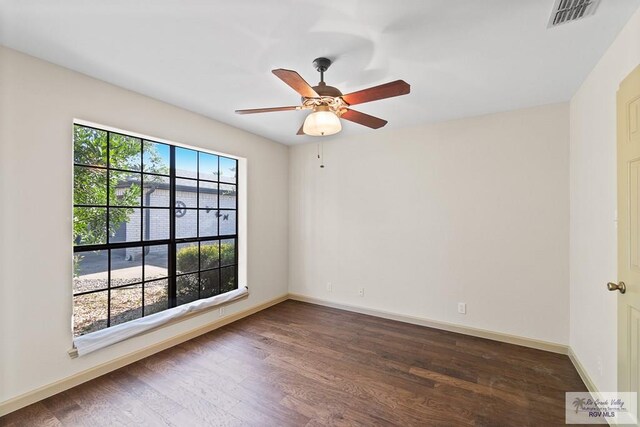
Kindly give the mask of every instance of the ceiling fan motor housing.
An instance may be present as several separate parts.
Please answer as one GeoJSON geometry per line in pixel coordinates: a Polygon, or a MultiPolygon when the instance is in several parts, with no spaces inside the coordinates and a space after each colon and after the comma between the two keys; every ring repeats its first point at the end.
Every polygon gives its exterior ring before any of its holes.
{"type": "Polygon", "coordinates": [[[313,86],[313,88],[316,92],[316,93],[322,97],[325,96],[334,97],[338,97],[343,95],[341,91],[338,89],[332,86],[326,85],[326,83],[322,82],[320,82],[317,86],[313,86]]]}

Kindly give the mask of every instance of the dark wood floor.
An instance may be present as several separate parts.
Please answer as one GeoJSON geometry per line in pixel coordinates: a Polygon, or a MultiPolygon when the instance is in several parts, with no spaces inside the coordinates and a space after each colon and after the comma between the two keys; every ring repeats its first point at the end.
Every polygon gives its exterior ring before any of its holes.
{"type": "Polygon", "coordinates": [[[288,300],[276,306],[8,415],[0,420],[0,425],[95,426],[134,425],[157,426],[253,425],[260,426],[384,425],[430,425],[541,426],[564,425],[564,392],[587,390],[566,356],[288,300]]]}

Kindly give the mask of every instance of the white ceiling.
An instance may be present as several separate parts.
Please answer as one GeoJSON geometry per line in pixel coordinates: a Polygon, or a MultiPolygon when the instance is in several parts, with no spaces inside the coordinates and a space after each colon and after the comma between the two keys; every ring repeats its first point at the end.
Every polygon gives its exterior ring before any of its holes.
{"type": "MultiPolygon", "coordinates": [[[[310,63],[316,56],[327,56],[335,61],[324,80],[346,93],[400,78],[411,84],[411,95],[359,105],[357,110],[389,120],[388,129],[569,100],[637,7],[640,0],[603,0],[595,16],[552,29],[546,28],[554,0],[280,0],[59,0],[0,0],[0,44],[178,106],[286,144],[314,141],[313,137],[295,135],[306,113],[298,111],[239,116],[232,112],[236,109],[299,104],[299,96],[269,72],[275,68],[296,69],[309,83],[316,84],[319,76],[310,63]]],[[[376,132],[345,121],[343,133],[376,132]]]]}

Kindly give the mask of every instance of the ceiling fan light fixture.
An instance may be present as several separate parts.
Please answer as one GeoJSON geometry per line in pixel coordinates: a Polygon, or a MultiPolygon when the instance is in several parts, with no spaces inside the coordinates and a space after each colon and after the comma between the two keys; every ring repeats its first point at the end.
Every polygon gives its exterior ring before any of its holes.
{"type": "Polygon", "coordinates": [[[335,134],[341,131],[342,127],[339,117],[335,113],[331,111],[329,107],[325,105],[321,105],[314,108],[314,111],[308,115],[303,124],[303,131],[306,135],[315,136],[326,136],[335,134]]]}

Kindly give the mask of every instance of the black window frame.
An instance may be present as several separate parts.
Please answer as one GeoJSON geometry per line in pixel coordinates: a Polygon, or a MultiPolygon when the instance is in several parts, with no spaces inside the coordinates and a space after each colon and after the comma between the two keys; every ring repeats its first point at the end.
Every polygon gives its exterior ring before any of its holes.
{"type": "MultiPolygon", "coordinates": [[[[158,140],[117,130],[118,131],[74,121],[74,151],[76,126],[106,133],[107,143],[107,154],[105,166],[84,164],[73,161],[73,176],[75,188],[76,168],[88,168],[106,171],[106,198],[105,205],[93,204],[76,204],[73,199],[74,215],[75,219],[75,208],[95,208],[106,209],[106,243],[80,245],[73,242],[73,252],[74,256],[87,252],[104,251],[108,254],[106,287],[79,292],[72,291],[75,311],[75,297],[106,291],[107,297],[107,313],[106,326],[96,329],[101,330],[112,327],[112,290],[141,285],[141,318],[145,316],[145,284],[167,280],[168,284],[167,307],[159,311],[173,308],[186,303],[221,294],[238,289],[239,249],[238,211],[240,163],[237,158],[196,148],[158,140]],[[177,180],[189,180],[195,182],[196,207],[185,207],[181,208],[196,212],[196,237],[176,238],[176,212],[180,208],[176,206],[177,180]],[[112,250],[129,248],[141,248],[141,281],[111,287],[112,265],[112,250]],[[120,242],[110,242],[109,224],[110,225],[109,211],[114,208],[131,208],[140,210],[140,233],[139,240],[120,242]],[[132,206],[112,205],[110,198],[111,172],[119,172],[140,175],[140,205],[132,206]],[[110,162],[112,133],[140,140],[140,170],[130,170],[112,167],[110,162]],[[169,178],[169,206],[161,207],[145,205],[145,179],[147,175],[169,178]],[[169,239],[145,239],[145,211],[154,209],[169,210],[169,239]],[[145,257],[148,247],[164,245],[168,248],[167,277],[145,279],[145,257]],[[144,171],[145,142],[169,146],[169,169],[168,174],[144,171]],[[177,246],[186,243],[196,243],[198,247],[198,272],[177,272],[177,246]],[[176,169],[176,148],[195,151],[197,162],[195,177],[179,176],[176,169]],[[198,298],[178,304],[177,278],[198,273],[198,298]],[[201,250],[202,244],[218,241],[218,260],[216,267],[202,269],[201,250]],[[217,156],[217,179],[203,179],[199,169],[201,154],[217,156]],[[200,212],[216,210],[216,235],[200,236],[200,212]],[[216,207],[200,207],[200,182],[216,184],[216,207]],[[217,270],[218,286],[217,293],[202,297],[201,274],[217,270]],[[222,208],[220,202],[221,185],[235,186],[235,206],[222,208]],[[235,212],[235,233],[220,235],[220,223],[225,211],[235,212]],[[235,182],[223,181],[221,159],[228,159],[235,161],[235,182]],[[233,263],[224,265],[221,246],[224,240],[233,240],[233,263]],[[235,288],[222,291],[223,269],[233,269],[235,288]]],[[[80,336],[93,331],[77,334],[74,322],[74,336],[80,336]]]]}

